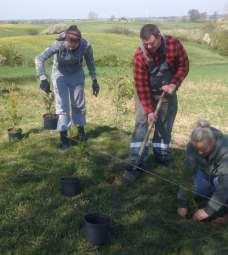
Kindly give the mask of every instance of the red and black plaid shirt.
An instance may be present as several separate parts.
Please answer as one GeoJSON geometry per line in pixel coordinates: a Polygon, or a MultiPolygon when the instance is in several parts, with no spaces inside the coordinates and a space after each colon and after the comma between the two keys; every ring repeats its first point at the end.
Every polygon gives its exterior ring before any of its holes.
{"type": "MultiPolygon", "coordinates": [[[[140,101],[146,113],[154,112],[153,92],[149,83],[149,62],[140,46],[136,51],[134,57],[134,78],[136,90],[140,101]]],[[[172,36],[164,36],[163,40],[165,43],[165,55],[164,58],[170,68],[171,72],[173,75],[170,84],[175,84],[178,88],[186,76],[188,72],[189,68],[189,63],[187,54],[181,43],[180,43],[178,39],[172,36]]],[[[164,54],[158,51],[149,56],[152,64],[158,64],[161,58],[162,58],[161,54],[164,54]]]]}

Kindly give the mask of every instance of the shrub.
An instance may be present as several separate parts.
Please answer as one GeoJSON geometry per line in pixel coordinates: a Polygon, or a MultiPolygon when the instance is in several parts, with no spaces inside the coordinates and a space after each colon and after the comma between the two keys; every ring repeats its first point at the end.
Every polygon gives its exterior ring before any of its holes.
{"type": "Polygon", "coordinates": [[[210,22],[205,25],[204,29],[207,33],[210,40],[211,41],[209,45],[212,48],[217,49],[220,54],[226,56],[228,56],[228,26],[223,24],[217,24],[214,22],[210,22]]]}
{"type": "Polygon", "coordinates": [[[1,55],[0,56],[0,65],[4,65],[5,64],[7,59],[6,58],[5,56],[1,55]]]}
{"type": "Polygon", "coordinates": [[[136,36],[137,34],[137,33],[129,29],[120,27],[113,27],[113,28],[105,30],[106,33],[111,33],[123,35],[128,36],[136,36]]]}
{"type": "Polygon", "coordinates": [[[3,44],[1,45],[0,46],[0,65],[7,65],[12,66],[21,65],[23,63],[23,59],[22,55],[18,52],[13,44],[3,44]]]}
{"type": "Polygon", "coordinates": [[[22,120],[22,116],[19,114],[18,109],[18,99],[16,93],[17,88],[16,87],[13,83],[9,90],[9,95],[7,97],[7,103],[6,105],[7,115],[6,119],[10,121],[11,123],[13,128],[14,128],[19,125],[20,121],[22,120]]]}
{"type": "Polygon", "coordinates": [[[129,62],[125,60],[121,60],[118,56],[114,55],[105,55],[95,60],[96,64],[96,65],[103,66],[119,66],[123,65],[130,64],[130,59],[129,62]]]}
{"type": "Polygon", "coordinates": [[[45,93],[43,96],[43,101],[46,112],[46,113],[50,114],[54,112],[54,93],[52,92],[48,94],[45,93]]]}
{"type": "Polygon", "coordinates": [[[225,31],[220,31],[215,33],[215,45],[221,55],[228,56],[228,30],[223,30],[225,31]]]}
{"type": "MultiPolygon", "coordinates": [[[[6,85],[3,84],[5,83],[0,83],[0,96],[7,97],[10,93],[12,89],[12,88],[6,85]]],[[[16,92],[20,91],[20,89],[18,87],[14,86],[13,87],[13,91],[16,92]]]]}
{"type": "Polygon", "coordinates": [[[35,35],[39,34],[39,31],[37,29],[33,28],[31,28],[27,29],[28,36],[29,35],[35,35]]]}
{"type": "Polygon", "coordinates": [[[68,25],[67,25],[63,23],[61,23],[59,24],[50,25],[48,28],[48,29],[45,30],[41,33],[46,34],[58,34],[64,31],[68,28],[68,25]]]}
{"type": "Polygon", "coordinates": [[[208,21],[210,22],[206,22],[203,27],[202,30],[206,32],[207,33],[209,33],[216,30],[217,26],[215,21],[208,21]]]}
{"type": "Polygon", "coordinates": [[[124,119],[126,115],[129,111],[129,107],[128,103],[130,99],[134,96],[134,89],[132,83],[133,85],[132,79],[127,76],[121,76],[117,77],[114,83],[113,89],[114,91],[113,102],[115,106],[116,109],[115,124],[120,127],[125,120],[124,119]]]}
{"type": "Polygon", "coordinates": [[[187,43],[187,41],[199,43],[202,43],[202,31],[198,29],[186,30],[188,29],[177,29],[175,33],[176,37],[180,40],[182,41],[186,41],[187,43]]]}

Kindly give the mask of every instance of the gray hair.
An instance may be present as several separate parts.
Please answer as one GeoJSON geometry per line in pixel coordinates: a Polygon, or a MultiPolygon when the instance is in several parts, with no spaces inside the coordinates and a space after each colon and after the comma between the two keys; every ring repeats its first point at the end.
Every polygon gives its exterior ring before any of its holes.
{"type": "Polygon", "coordinates": [[[206,120],[198,120],[196,123],[194,128],[191,134],[190,138],[192,142],[199,142],[205,140],[207,140],[213,142],[215,141],[215,137],[213,131],[212,131],[210,123],[206,120]]]}

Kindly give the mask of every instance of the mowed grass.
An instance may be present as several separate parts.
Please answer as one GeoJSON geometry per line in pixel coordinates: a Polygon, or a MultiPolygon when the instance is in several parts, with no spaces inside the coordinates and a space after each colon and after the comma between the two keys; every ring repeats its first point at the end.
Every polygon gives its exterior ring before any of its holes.
{"type": "MultiPolygon", "coordinates": [[[[134,124],[134,98],[126,99],[126,111],[117,116],[117,105],[115,100],[118,93],[118,82],[121,77],[127,77],[126,90],[132,85],[132,69],[130,62],[135,48],[138,44],[138,38],[100,33],[91,33],[88,26],[88,31],[85,35],[93,44],[96,58],[100,58],[113,54],[122,60],[129,59],[129,64],[114,66],[98,66],[98,79],[101,86],[101,92],[98,98],[93,97],[91,91],[91,82],[88,75],[86,81],[87,113],[88,124],[87,129],[88,139],[85,143],[74,146],[66,153],[56,149],[59,139],[57,131],[47,131],[42,128],[42,115],[45,111],[38,82],[34,80],[35,73],[32,66],[10,67],[1,67],[0,74],[1,79],[0,88],[8,88],[13,80],[17,87],[18,109],[23,118],[20,125],[27,137],[21,141],[13,144],[8,143],[7,129],[11,124],[7,121],[0,122],[0,249],[0,254],[38,254],[110,255],[143,254],[186,255],[197,254],[227,254],[227,227],[213,227],[210,223],[196,224],[189,219],[181,220],[176,216],[176,195],[177,187],[155,176],[145,176],[136,183],[129,185],[121,183],[122,161],[115,158],[127,158],[129,141],[134,124]],[[83,233],[83,215],[89,212],[100,212],[109,214],[113,218],[111,242],[105,246],[97,247],[92,246],[85,241],[83,233]],[[62,195],[60,189],[60,177],[73,174],[80,178],[82,186],[81,194],[72,198],[67,198],[62,195]],[[109,177],[115,177],[112,185],[107,181],[109,177]]],[[[226,73],[228,59],[188,41],[185,45],[189,53],[191,62],[191,72],[178,92],[179,108],[173,132],[174,161],[167,167],[155,166],[150,157],[147,163],[147,168],[178,183],[182,183],[182,176],[184,152],[183,148],[187,141],[194,122],[200,117],[206,118],[223,131],[228,133],[228,84],[226,73]]],[[[21,52],[31,58],[52,41],[52,36],[14,37],[21,52]]],[[[0,91],[0,118],[6,117],[7,93],[0,91]]],[[[191,201],[190,214],[196,209],[196,205],[191,201]]],[[[71,135],[76,134],[76,129],[72,128],[71,135]]]]}

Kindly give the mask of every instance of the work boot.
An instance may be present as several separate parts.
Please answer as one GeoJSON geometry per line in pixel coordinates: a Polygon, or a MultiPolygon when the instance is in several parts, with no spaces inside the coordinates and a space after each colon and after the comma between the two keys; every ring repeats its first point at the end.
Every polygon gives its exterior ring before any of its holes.
{"type": "Polygon", "coordinates": [[[170,158],[169,154],[162,154],[154,153],[154,158],[155,162],[163,165],[167,165],[169,164],[171,159],[170,158]]]}
{"type": "Polygon", "coordinates": [[[125,170],[122,177],[125,182],[133,182],[135,181],[142,176],[143,172],[142,174],[142,171],[135,169],[136,170],[129,171],[125,170]]]}
{"type": "Polygon", "coordinates": [[[124,170],[131,172],[132,171],[137,160],[137,158],[126,158],[128,159],[124,160],[123,165],[124,170]]]}
{"type": "Polygon", "coordinates": [[[124,168],[123,179],[127,182],[134,182],[134,181],[142,176],[143,172],[139,169],[136,167],[144,168],[144,163],[141,161],[137,163],[137,158],[131,158],[126,160],[125,160],[124,164],[124,168]]]}
{"type": "Polygon", "coordinates": [[[60,144],[58,146],[59,149],[64,150],[65,150],[69,148],[71,144],[70,145],[70,141],[67,134],[67,131],[61,131],[60,134],[60,144]]]}
{"type": "Polygon", "coordinates": [[[78,126],[78,132],[77,139],[82,142],[86,140],[87,139],[86,136],[84,126],[78,126]]]}

